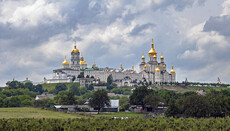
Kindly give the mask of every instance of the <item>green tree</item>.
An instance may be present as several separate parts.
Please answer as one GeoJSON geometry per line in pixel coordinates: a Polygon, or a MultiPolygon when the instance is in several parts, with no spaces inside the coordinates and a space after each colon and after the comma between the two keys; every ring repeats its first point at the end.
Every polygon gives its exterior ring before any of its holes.
{"type": "Polygon", "coordinates": [[[80,73],[77,78],[84,78],[84,72],[80,72],[80,73]]]}
{"type": "Polygon", "coordinates": [[[106,90],[97,90],[89,100],[89,105],[94,108],[97,108],[98,110],[98,115],[100,111],[103,107],[107,106],[108,108],[110,105],[110,100],[107,94],[106,90]]]}
{"type": "Polygon", "coordinates": [[[21,83],[17,81],[10,81],[12,82],[7,82],[6,85],[8,85],[9,89],[13,89],[24,88],[24,85],[21,83]]]}
{"type": "Polygon", "coordinates": [[[227,116],[230,112],[230,104],[229,106],[230,102],[230,97],[226,96],[221,93],[219,94],[215,94],[211,93],[206,96],[208,99],[210,103],[210,116],[215,117],[223,117],[227,116]]]}
{"type": "Polygon", "coordinates": [[[144,97],[143,101],[146,107],[147,105],[150,106],[153,110],[155,113],[156,109],[160,103],[160,102],[164,102],[163,101],[160,97],[155,95],[156,94],[152,93],[148,94],[148,95],[144,97]]]}
{"type": "Polygon", "coordinates": [[[107,79],[107,84],[110,84],[108,85],[112,84],[113,80],[113,78],[111,74],[110,74],[107,79]]]}
{"type": "Polygon", "coordinates": [[[129,102],[129,98],[125,96],[123,96],[119,98],[119,100],[120,110],[124,111],[129,109],[129,105],[130,107],[129,102]]]}
{"type": "Polygon", "coordinates": [[[134,90],[132,95],[130,97],[130,104],[133,105],[140,105],[144,107],[145,103],[144,100],[145,96],[146,96],[151,93],[153,93],[153,90],[149,89],[145,86],[141,86],[143,87],[138,87],[134,90]]]}
{"type": "Polygon", "coordinates": [[[65,84],[59,83],[58,83],[55,88],[55,92],[54,90],[55,94],[58,94],[60,91],[67,90],[67,88],[65,84]]]}
{"type": "Polygon", "coordinates": [[[179,110],[176,105],[175,102],[174,98],[173,100],[172,98],[169,102],[168,107],[165,113],[167,117],[173,116],[174,118],[178,113],[179,115],[179,110]]]}
{"type": "Polygon", "coordinates": [[[0,107],[3,107],[4,105],[4,99],[0,97],[0,107]]]}
{"type": "Polygon", "coordinates": [[[73,82],[77,79],[75,78],[77,77],[73,76],[72,81],[73,82]]]}
{"type": "Polygon", "coordinates": [[[69,90],[70,92],[74,93],[74,94],[79,96],[80,94],[79,88],[75,85],[72,85],[69,90]]]}
{"type": "Polygon", "coordinates": [[[9,99],[8,107],[20,107],[21,103],[20,99],[16,96],[14,96],[9,99]]]}
{"type": "Polygon", "coordinates": [[[184,116],[187,117],[196,117],[198,118],[203,117],[207,117],[209,115],[210,109],[210,104],[206,97],[198,95],[190,95],[190,96],[183,98],[181,98],[185,100],[181,103],[183,106],[182,111],[184,116]]]}

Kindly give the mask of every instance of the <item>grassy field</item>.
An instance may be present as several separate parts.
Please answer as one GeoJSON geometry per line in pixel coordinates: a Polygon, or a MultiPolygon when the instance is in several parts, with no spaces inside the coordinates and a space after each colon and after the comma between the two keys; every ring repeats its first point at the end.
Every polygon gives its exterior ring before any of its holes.
{"type": "Polygon", "coordinates": [[[76,118],[85,117],[78,114],[69,114],[61,112],[51,111],[43,109],[28,107],[24,107],[26,108],[0,108],[0,118],[54,118],[61,119],[76,118]]]}
{"type": "Polygon", "coordinates": [[[180,93],[182,93],[190,91],[194,91],[194,92],[198,90],[205,90],[208,94],[211,90],[215,90],[218,91],[226,89],[230,89],[230,88],[220,87],[191,87],[187,86],[189,87],[174,86],[162,86],[159,88],[166,89],[172,89],[176,90],[180,93]]]}
{"type": "Polygon", "coordinates": [[[18,108],[18,107],[16,108],[0,108],[0,119],[3,118],[55,118],[60,119],[77,118],[94,117],[141,117],[146,115],[144,114],[137,113],[131,112],[121,112],[115,113],[117,112],[108,113],[104,113],[96,114],[96,113],[92,115],[80,113],[81,114],[75,113],[71,113],[71,114],[60,112],[52,111],[38,108],[26,107],[18,108]]]}
{"type": "MultiPolygon", "coordinates": [[[[48,84],[42,84],[43,89],[46,90],[47,89],[49,91],[55,89],[55,86],[59,83],[50,83],[48,84]]],[[[78,88],[80,85],[80,83],[62,83],[66,85],[68,89],[73,85],[76,85],[78,88]]]]}

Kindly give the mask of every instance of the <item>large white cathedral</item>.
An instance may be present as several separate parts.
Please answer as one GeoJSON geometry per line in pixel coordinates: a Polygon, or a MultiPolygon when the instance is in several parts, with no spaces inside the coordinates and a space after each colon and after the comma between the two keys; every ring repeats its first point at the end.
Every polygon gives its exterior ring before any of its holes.
{"type": "Polygon", "coordinates": [[[107,82],[108,75],[112,75],[113,81],[115,83],[119,86],[134,86],[141,82],[150,82],[154,84],[160,84],[164,82],[175,82],[176,80],[176,74],[174,69],[173,66],[170,72],[167,71],[165,62],[164,61],[164,57],[161,53],[160,62],[158,62],[157,57],[157,53],[155,49],[154,48],[153,39],[152,41],[152,45],[150,51],[148,52],[149,60],[147,63],[143,52],[142,58],[141,56],[142,61],[139,66],[139,72],[138,72],[134,70],[134,66],[132,66],[132,69],[123,69],[122,64],[120,64],[120,68],[119,69],[109,68],[108,67],[104,68],[100,68],[96,66],[95,61],[91,67],[87,67],[87,63],[84,59],[83,56],[80,56],[80,52],[76,47],[76,41],[74,47],[74,48],[71,53],[71,61],[70,65],[66,58],[65,59],[62,64],[62,68],[53,70],[53,77],[52,79],[48,79],[44,78],[44,83],[53,83],[68,82],[72,82],[73,77],[77,78],[80,73],[84,71],[84,77],[88,76],[93,78],[101,82],[107,82]]]}

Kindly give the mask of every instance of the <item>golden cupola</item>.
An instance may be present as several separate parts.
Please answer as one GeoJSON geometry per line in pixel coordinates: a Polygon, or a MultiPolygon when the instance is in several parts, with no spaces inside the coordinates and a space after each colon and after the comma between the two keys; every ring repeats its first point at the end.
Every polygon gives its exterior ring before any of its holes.
{"type": "Polygon", "coordinates": [[[161,57],[159,58],[164,59],[163,52],[161,52],[161,57]]]}
{"type": "Polygon", "coordinates": [[[158,57],[155,55],[152,57],[155,59],[158,57]]]}
{"type": "Polygon", "coordinates": [[[134,71],[134,65],[132,65],[132,71],[134,71]]]}
{"type": "Polygon", "coordinates": [[[160,72],[160,70],[158,66],[158,63],[157,66],[155,70],[155,72],[160,72]]]}
{"type": "Polygon", "coordinates": [[[94,64],[93,62],[92,67],[96,66],[95,61],[94,59],[94,64]]]}
{"type": "Polygon", "coordinates": [[[170,72],[171,74],[175,74],[175,71],[173,66],[172,64],[172,68],[170,72]]]}
{"type": "Polygon", "coordinates": [[[165,63],[163,66],[164,70],[166,67],[165,63]]]}
{"type": "Polygon", "coordinates": [[[157,53],[154,48],[153,39],[152,40],[152,46],[149,52],[148,51],[149,55],[150,56],[157,55],[157,53]]]}
{"type": "Polygon", "coordinates": [[[144,53],[143,51],[142,59],[145,59],[144,53]]]}
{"type": "Polygon", "coordinates": [[[146,63],[144,67],[146,70],[147,67],[146,63]]]}
{"type": "Polygon", "coordinates": [[[65,59],[62,64],[63,65],[69,65],[69,63],[66,58],[65,56],[65,59]]]}
{"type": "Polygon", "coordinates": [[[81,56],[80,65],[87,65],[86,60],[85,62],[83,56],[81,56]]]}
{"type": "Polygon", "coordinates": [[[75,40],[74,50],[73,48],[72,52],[77,53],[79,53],[79,51],[76,47],[76,42],[75,40]]]}

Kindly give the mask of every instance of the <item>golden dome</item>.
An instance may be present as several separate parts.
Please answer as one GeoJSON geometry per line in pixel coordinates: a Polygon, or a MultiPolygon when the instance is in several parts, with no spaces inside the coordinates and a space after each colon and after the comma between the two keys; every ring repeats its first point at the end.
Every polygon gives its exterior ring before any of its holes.
{"type": "Polygon", "coordinates": [[[94,62],[92,65],[92,67],[96,65],[95,63],[95,59],[94,62]]]}
{"type": "Polygon", "coordinates": [[[158,63],[157,65],[157,69],[156,67],[155,72],[160,72],[160,70],[158,66],[158,63]]]}
{"type": "Polygon", "coordinates": [[[132,71],[134,71],[134,65],[132,65],[132,71]]]}
{"type": "Polygon", "coordinates": [[[172,64],[172,68],[170,72],[171,74],[175,74],[175,71],[172,64]]]}
{"type": "Polygon", "coordinates": [[[144,53],[143,51],[142,59],[145,59],[144,53]]]}
{"type": "Polygon", "coordinates": [[[120,68],[122,68],[122,63],[120,63],[120,68]]]}
{"type": "Polygon", "coordinates": [[[150,56],[155,55],[157,55],[157,53],[154,48],[153,39],[152,40],[152,47],[149,52],[148,52],[150,56]]]}
{"type": "Polygon", "coordinates": [[[165,63],[163,66],[164,70],[166,67],[165,63]]]}
{"type": "Polygon", "coordinates": [[[147,67],[146,63],[144,67],[146,70],[147,67]]]}
{"type": "Polygon", "coordinates": [[[77,53],[79,53],[79,51],[76,47],[76,42],[75,40],[74,50],[73,48],[72,52],[77,53]]]}
{"type": "Polygon", "coordinates": [[[164,59],[163,52],[161,52],[161,57],[159,58],[164,59]]]}
{"type": "Polygon", "coordinates": [[[156,54],[155,56],[154,54],[153,58],[157,58],[156,54]]]}
{"type": "Polygon", "coordinates": [[[66,58],[65,56],[65,59],[62,64],[63,65],[69,65],[69,63],[66,58]]]}
{"type": "Polygon", "coordinates": [[[81,56],[81,59],[83,59],[83,56],[81,56]]]}
{"type": "Polygon", "coordinates": [[[80,61],[80,65],[87,65],[86,61],[82,60],[80,61]]]}

